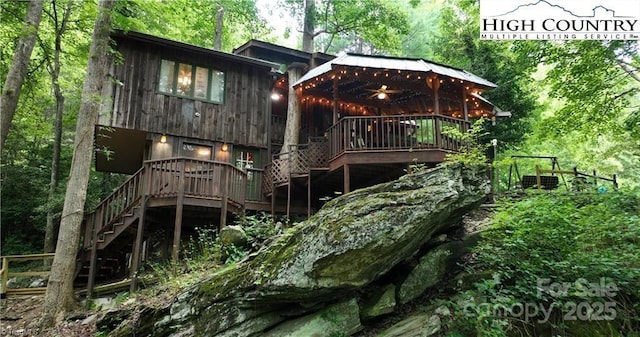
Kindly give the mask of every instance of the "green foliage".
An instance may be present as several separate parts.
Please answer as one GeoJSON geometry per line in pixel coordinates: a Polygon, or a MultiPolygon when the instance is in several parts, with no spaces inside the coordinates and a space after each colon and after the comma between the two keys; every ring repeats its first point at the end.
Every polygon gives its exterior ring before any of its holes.
{"type": "Polygon", "coordinates": [[[443,128],[443,135],[448,136],[461,141],[465,145],[456,153],[451,153],[447,154],[445,160],[453,162],[459,162],[468,165],[485,165],[487,161],[486,151],[490,144],[485,144],[481,143],[481,138],[486,132],[485,130],[486,120],[482,118],[475,121],[471,128],[466,132],[462,132],[459,128],[451,127],[447,127],[443,128]]]}
{"type": "MultiPolygon", "coordinates": [[[[535,98],[537,84],[531,80],[531,75],[536,69],[537,63],[534,58],[526,54],[531,42],[521,41],[508,42],[484,41],[479,40],[479,8],[478,1],[470,0],[455,0],[445,4],[439,11],[440,19],[439,32],[434,32],[429,43],[435,61],[454,66],[470,71],[497,84],[497,88],[489,91],[483,95],[501,109],[512,112],[513,117],[497,120],[495,125],[487,125],[487,134],[484,141],[495,138],[505,147],[513,147],[518,145],[531,130],[530,117],[538,108],[535,98]]],[[[426,57],[423,55],[413,55],[417,57],[426,57]]]]}
{"type": "MultiPolygon", "coordinates": [[[[317,2],[311,19],[315,22],[315,32],[317,36],[314,41],[318,50],[329,53],[335,53],[346,50],[354,52],[377,54],[382,51],[386,53],[397,54],[401,47],[402,37],[409,32],[408,15],[409,6],[404,6],[395,1],[385,0],[329,0],[317,2]]],[[[297,17],[301,32],[303,23],[304,11],[303,1],[291,0],[282,0],[283,4],[297,17]]]]}
{"type": "MultiPolygon", "coordinates": [[[[512,203],[506,201],[495,217],[493,227],[484,236],[476,250],[473,261],[466,266],[472,274],[482,276],[471,289],[464,292],[456,301],[448,303],[459,309],[451,327],[466,332],[474,331],[481,335],[499,336],[520,323],[505,316],[494,316],[482,306],[501,304],[508,308],[517,303],[528,303],[548,306],[555,305],[553,313],[559,328],[571,329],[561,319],[567,312],[567,302],[590,304],[615,302],[616,326],[622,333],[631,333],[640,327],[638,316],[640,296],[640,240],[640,194],[636,191],[621,192],[568,194],[552,193],[533,194],[523,201],[512,203]],[[566,292],[555,292],[549,284],[567,284],[566,292]],[[615,289],[614,295],[602,290],[615,289]]],[[[603,329],[612,327],[604,324],[593,329],[603,329]]],[[[538,320],[542,316],[535,316],[528,319],[538,320]]]]}
{"type": "Polygon", "coordinates": [[[224,8],[224,28],[222,42],[222,50],[229,51],[250,39],[266,35],[269,31],[265,20],[258,15],[255,0],[182,0],[160,1],[129,0],[120,2],[114,18],[114,24],[119,29],[136,31],[209,48],[213,46],[217,9],[224,8]]]}
{"type": "Polygon", "coordinates": [[[280,234],[280,229],[269,214],[262,212],[250,215],[244,214],[240,215],[236,223],[243,228],[248,237],[248,241],[250,246],[250,250],[255,251],[259,249],[266,241],[272,239],[275,235],[280,234]]]}

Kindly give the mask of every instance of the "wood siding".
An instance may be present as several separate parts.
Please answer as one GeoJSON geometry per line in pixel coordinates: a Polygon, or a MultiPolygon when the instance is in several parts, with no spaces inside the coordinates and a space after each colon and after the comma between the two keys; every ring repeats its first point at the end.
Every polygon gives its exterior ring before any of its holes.
{"type": "Polygon", "coordinates": [[[124,61],[113,68],[112,76],[109,80],[111,88],[108,92],[113,104],[102,117],[101,122],[114,126],[140,130],[157,133],[264,148],[268,147],[270,138],[268,134],[269,130],[271,107],[270,95],[272,83],[270,68],[225,60],[221,61],[209,55],[170,48],[161,48],[156,45],[121,39],[118,42],[118,48],[124,61]],[[224,102],[219,104],[187,98],[158,93],[159,68],[162,58],[222,70],[225,74],[225,89],[224,102]]]}

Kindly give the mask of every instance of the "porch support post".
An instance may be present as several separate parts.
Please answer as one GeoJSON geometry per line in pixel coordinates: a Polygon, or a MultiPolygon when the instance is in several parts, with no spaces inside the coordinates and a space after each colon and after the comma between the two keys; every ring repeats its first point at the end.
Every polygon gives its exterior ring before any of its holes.
{"type": "Polygon", "coordinates": [[[178,192],[176,206],[176,212],[174,226],[174,234],[172,252],[172,262],[177,262],[178,261],[180,245],[181,233],[182,220],[185,188],[185,172],[184,161],[180,160],[178,165],[179,175],[180,173],[178,184],[178,192]]]}
{"type": "Polygon", "coordinates": [[[130,288],[130,292],[134,292],[137,287],[137,271],[140,265],[142,245],[146,216],[147,197],[151,192],[151,176],[150,172],[152,171],[149,166],[145,164],[145,170],[142,176],[142,189],[140,201],[140,213],[138,221],[138,227],[132,253],[132,260],[130,268],[130,275],[131,281],[130,288]]]}
{"type": "Polygon", "coordinates": [[[435,76],[431,78],[431,80],[434,98],[433,108],[435,114],[440,114],[439,93],[440,82],[437,76],[435,76]]]}
{"type": "Polygon", "coordinates": [[[311,170],[309,170],[308,178],[307,183],[307,218],[309,218],[311,214],[310,215],[311,211],[311,170]]]}
{"type": "Polygon", "coordinates": [[[462,99],[463,117],[465,121],[466,121],[470,120],[468,118],[468,114],[467,93],[465,89],[463,87],[462,94],[462,99]]]}
{"type": "Polygon", "coordinates": [[[131,281],[130,288],[130,292],[135,292],[137,287],[137,271],[139,267],[141,258],[141,252],[143,237],[145,220],[146,206],[146,195],[143,195],[141,199],[140,214],[138,221],[138,227],[136,237],[132,254],[132,260],[130,268],[130,275],[131,281]]]}
{"type": "Polygon", "coordinates": [[[344,184],[343,193],[346,194],[350,192],[350,168],[349,164],[345,164],[343,168],[344,180],[344,184]]]}
{"type": "Polygon", "coordinates": [[[339,118],[338,117],[338,80],[337,76],[333,78],[333,124],[337,123],[339,118]]]}
{"type": "MultiPolygon", "coordinates": [[[[291,167],[290,163],[289,165],[289,169],[287,185],[287,208],[286,213],[288,219],[290,216],[291,195],[291,186],[292,182],[290,169],[291,167]]],[[[288,160],[290,161],[290,156],[288,160]]]]}
{"type": "Polygon", "coordinates": [[[94,289],[96,269],[97,257],[97,238],[98,224],[102,225],[104,213],[104,207],[100,207],[98,214],[94,218],[94,222],[91,224],[87,224],[88,226],[92,226],[91,237],[91,249],[89,258],[90,262],[87,289],[87,293],[86,297],[91,298],[93,294],[93,289],[94,289]]]}
{"type": "Polygon", "coordinates": [[[222,175],[223,179],[221,183],[222,189],[221,207],[220,224],[220,229],[226,227],[227,216],[228,210],[228,200],[229,188],[231,184],[229,175],[230,175],[230,166],[221,166],[224,171],[222,175]]]}

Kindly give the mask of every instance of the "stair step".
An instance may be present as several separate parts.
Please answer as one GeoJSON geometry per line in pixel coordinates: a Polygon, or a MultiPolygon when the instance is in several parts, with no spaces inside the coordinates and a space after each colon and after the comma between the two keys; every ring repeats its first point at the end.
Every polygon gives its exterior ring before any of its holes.
{"type": "Polygon", "coordinates": [[[104,236],[106,236],[110,235],[114,233],[114,231],[106,231],[102,234],[104,234],[104,236]]]}

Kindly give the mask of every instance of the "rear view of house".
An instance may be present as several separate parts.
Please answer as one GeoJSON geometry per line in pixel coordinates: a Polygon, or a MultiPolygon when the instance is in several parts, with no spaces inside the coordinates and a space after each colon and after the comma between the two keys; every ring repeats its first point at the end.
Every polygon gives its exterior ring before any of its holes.
{"type": "Polygon", "coordinates": [[[495,117],[498,110],[480,94],[496,85],[465,71],[422,60],[348,54],[336,58],[322,53],[307,53],[259,41],[251,41],[229,54],[133,32],[118,32],[112,36],[119,54],[113,59],[103,94],[105,100],[95,138],[96,170],[132,174],[131,178],[86,217],[81,262],[88,262],[82,274],[86,275],[90,293],[98,270],[107,272],[104,277],[134,275],[142,259],[151,255],[178,260],[181,240],[198,227],[222,227],[232,220],[232,213],[246,211],[267,211],[284,214],[310,214],[328,198],[358,188],[393,179],[405,173],[409,164],[418,162],[433,165],[443,161],[446,154],[458,150],[462,142],[442,132],[447,126],[466,132],[473,117],[495,117]],[[301,107],[296,113],[301,125],[297,131],[300,144],[282,145],[287,119],[287,97],[295,97],[301,107]],[[304,67],[305,76],[288,81],[287,66],[304,67]]]}

